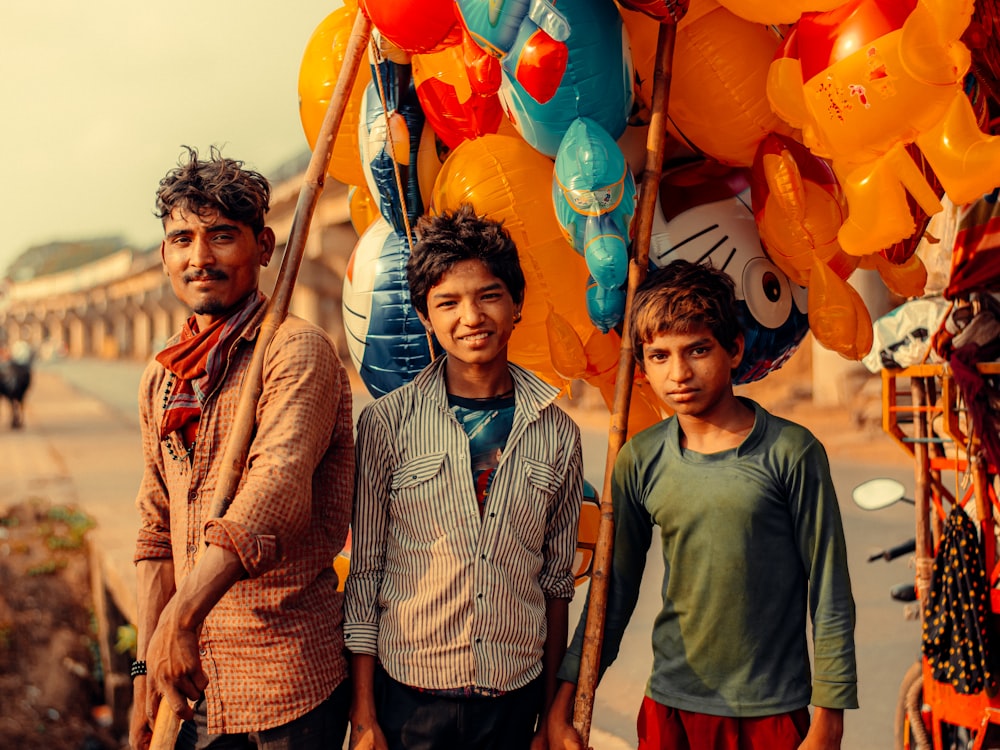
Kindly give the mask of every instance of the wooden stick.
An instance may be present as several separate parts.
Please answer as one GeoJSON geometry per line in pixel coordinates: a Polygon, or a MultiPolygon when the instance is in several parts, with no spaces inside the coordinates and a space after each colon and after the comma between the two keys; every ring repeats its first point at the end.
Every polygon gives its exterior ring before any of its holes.
{"type": "MultiPolygon", "coordinates": [[[[255,423],[257,404],[263,389],[263,367],[266,351],[277,330],[287,315],[294,286],[304,253],[310,224],[325,181],[335,139],[345,112],[359,65],[366,52],[370,33],[370,22],[360,10],[356,17],[342,67],[304,177],[277,280],[263,320],[241,391],[233,426],[228,438],[217,484],[209,510],[209,519],[223,516],[234,496],[242,477],[255,423]]],[[[168,707],[157,712],[150,750],[171,750],[175,744],[181,721],[168,707]]]]}
{"type": "Polygon", "coordinates": [[[630,260],[627,287],[626,303],[618,369],[616,378],[603,489],[600,506],[601,514],[589,592],[588,611],[574,709],[574,725],[586,746],[589,740],[595,690],[598,678],[607,602],[608,574],[613,552],[614,524],[611,496],[611,478],[616,458],[627,437],[627,428],[635,363],[630,331],[632,302],[637,288],[646,276],[652,225],[666,145],[666,118],[676,27],[675,23],[661,23],[659,28],[654,76],[651,117],[647,137],[647,152],[636,215],[636,231],[633,256],[630,260]]]}

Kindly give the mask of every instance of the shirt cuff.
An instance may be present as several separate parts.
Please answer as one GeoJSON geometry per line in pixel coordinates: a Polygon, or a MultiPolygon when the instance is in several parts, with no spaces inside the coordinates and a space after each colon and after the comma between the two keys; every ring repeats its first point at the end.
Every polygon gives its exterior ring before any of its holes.
{"type": "Polygon", "coordinates": [[[231,552],[238,556],[249,577],[255,578],[271,570],[278,563],[278,552],[277,537],[273,535],[255,534],[241,524],[223,519],[212,519],[206,523],[204,531],[204,541],[208,544],[214,545],[231,552]]]}
{"type": "Polygon", "coordinates": [[[143,529],[139,529],[133,560],[136,563],[146,560],[167,560],[172,559],[173,554],[169,536],[143,529]]]}
{"type": "Polygon", "coordinates": [[[353,654],[361,654],[374,656],[378,655],[377,641],[378,637],[378,629],[376,625],[362,624],[344,624],[344,646],[353,654]]]}
{"type": "Polygon", "coordinates": [[[859,707],[857,692],[857,684],[853,682],[844,683],[822,682],[814,679],[811,700],[811,705],[832,709],[855,709],[859,707]]]}

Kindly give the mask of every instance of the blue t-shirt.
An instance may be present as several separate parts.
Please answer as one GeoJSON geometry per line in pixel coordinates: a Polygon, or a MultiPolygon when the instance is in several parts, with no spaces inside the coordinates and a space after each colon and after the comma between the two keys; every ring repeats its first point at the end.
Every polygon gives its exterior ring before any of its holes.
{"type": "Polygon", "coordinates": [[[484,399],[472,399],[448,394],[449,406],[464,429],[470,441],[471,467],[480,512],[482,516],[489,493],[490,487],[513,424],[516,398],[512,394],[484,399]]]}

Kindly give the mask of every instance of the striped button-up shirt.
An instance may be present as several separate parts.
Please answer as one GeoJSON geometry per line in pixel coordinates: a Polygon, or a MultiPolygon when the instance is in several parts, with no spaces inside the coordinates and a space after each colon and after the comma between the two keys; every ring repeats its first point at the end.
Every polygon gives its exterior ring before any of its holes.
{"type": "Polygon", "coordinates": [[[242,733],[280,726],[304,714],[326,699],[348,674],[341,633],[342,599],[331,562],[344,543],[349,522],[354,460],[351,397],[348,377],[330,339],[318,328],[290,315],[277,330],[264,359],[263,390],[257,405],[254,434],[242,479],[224,518],[212,520],[207,517],[260,322],[263,309],[229,353],[226,375],[204,404],[192,459],[175,447],[173,457],[159,437],[168,374],[155,359],[146,369],[139,391],[145,470],[137,501],[141,519],[135,560],[172,559],[178,583],[188,574],[205,542],[225,547],[239,555],[249,577],[236,583],[208,614],[200,633],[201,664],[210,681],[205,692],[209,733],[242,733]]]}
{"type": "Polygon", "coordinates": [[[515,388],[515,417],[481,518],[477,507],[468,437],[448,406],[444,375],[445,357],[441,357],[406,385],[371,403],[361,414],[358,425],[351,567],[346,586],[345,643],[352,653],[376,655],[389,675],[401,683],[424,689],[480,688],[507,691],[522,687],[540,674],[546,627],[546,598],[571,599],[574,592],[573,565],[583,482],[580,432],[574,421],[553,403],[559,392],[524,369],[509,365],[515,388]]]}

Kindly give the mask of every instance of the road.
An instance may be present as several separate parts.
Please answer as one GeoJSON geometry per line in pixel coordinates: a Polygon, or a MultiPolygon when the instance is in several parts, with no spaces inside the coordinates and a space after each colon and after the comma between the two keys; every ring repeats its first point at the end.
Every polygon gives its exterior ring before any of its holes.
{"type": "MultiPolygon", "coordinates": [[[[879,475],[897,478],[912,493],[912,469],[900,450],[897,455],[884,450],[887,439],[883,435],[849,432],[845,421],[816,431],[831,448],[831,464],[843,514],[858,618],[857,637],[861,710],[848,712],[843,747],[850,750],[881,750],[892,745],[892,724],[899,681],[919,652],[920,622],[904,618],[904,606],[888,598],[891,585],[913,580],[913,572],[905,561],[866,563],[869,553],[892,545],[913,534],[912,507],[902,504],[876,512],[861,511],[850,501],[851,489],[862,481],[879,475]]],[[[639,604],[616,663],[608,670],[598,690],[595,702],[592,740],[598,750],[615,750],[635,746],[635,717],[651,662],[649,627],[658,608],[662,564],[655,546],[650,555],[639,604]]],[[[63,361],[40,365],[46,371],[57,375],[75,388],[104,402],[117,418],[137,426],[136,392],[141,366],[131,363],[96,361],[63,361]]],[[[587,479],[597,487],[602,487],[607,439],[601,418],[581,420],[587,479]]],[[[581,587],[571,610],[571,622],[575,624],[586,590],[581,587]]],[[[124,507],[131,509],[134,486],[117,492],[124,507]]],[[[366,393],[356,396],[355,411],[368,400],[366,393]]],[[[59,451],[59,435],[49,434],[59,451]]]]}

